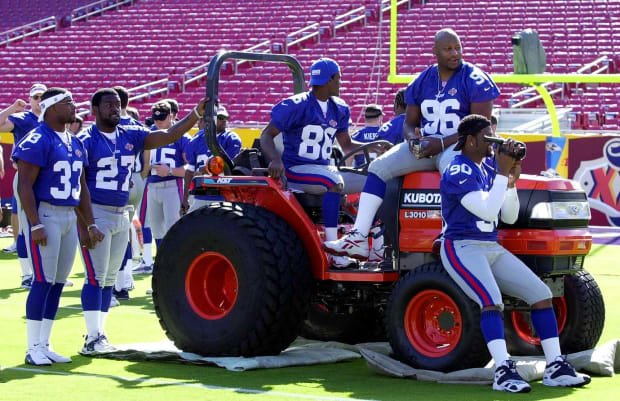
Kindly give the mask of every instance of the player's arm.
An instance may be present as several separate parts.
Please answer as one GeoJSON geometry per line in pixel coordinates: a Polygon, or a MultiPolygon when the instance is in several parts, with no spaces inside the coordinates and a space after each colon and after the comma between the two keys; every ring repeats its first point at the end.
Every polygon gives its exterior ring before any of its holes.
{"type": "Polygon", "coordinates": [[[153,131],[146,135],[144,141],[144,149],[152,149],[161,147],[174,142],[179,139],[195,125],[198,120],[198,115],[203,116],[205,111],[205,105],[207,100],[206,98],[201,100],[189,114],[183,119],[166,130],[161,130],[153,131]]]}
{"type": "MultiPolygon", "coordinates": [[[[31,228],[40,227],[31,231],[31,239],[38,245],[47,246],[47,234],[44,227],[39,219],[33,187],[40,171],[40,167],[36,165],[20,159],[17,163],[18,167],[18,173],[17,192],[23,209],[25,213],[31,228]]],[[[25,230],[29,225],[23,224],[25,230]]]]}
{"type": "Polygon", "coordinates": [[[81,189],[80,194],[80,201],[76,209],[76,213],[78,217],[78,221],[86,226],[81,228],[80,232],[89,234],[88,236],[84,235],[80,240],[83,246],[91,250],[98,242],[103,241],[104,235],[100,230],[95,223],[92,208],[90,193],[86,182],[84,169],[80,177],[80,185],[81,189]]]}
{"type": "Polygon", "coordinates": [[[150,150],[144,150],[142,153],[142,164],[143,168],[141,172],[140,173],[142,178],[145,179],[150,175],[149,173],[151,168],[150,161],[150,150]]]}
{"type": "Polygon", "coordinates": [[[517,221],[520,205],[515,183],[516,184],[521,172],[521,161],[516,161],[509,173],[506,195],[505,199],[501,207],[500,217],[503,222],[509,224],[513,224],[517,221]]]}
{"type": "MultiPolygon", "coordinates": [[[[353,151],[357,148],[361,146],[368,144],[366,143],[355,140],[353,140],[347,131],[341,131],[336,134],[336,138],[345,155],[353,151]]],[[[387,150],[383,145],[376,145],[369,148],[380,155],[387,150]]]]}
{"type": "Polygon", "coordinates": [[[21,99],[17,99],[12,105],[5,109],[0,112],[0,132],[10,132],[14,129],[14,125],[8,117],[12,114],[25,111],[26,106],[26,102],[21,99]]]}
{"type": "Polygon", "coordinates": [[[274,140],[275,137],[280,134],[280,130],[270,122],[262,132],[260,138],[261,151],[269,161],[268,170],[271,177],[277,180],[284,172],[284,166],[281,158],[277,151],[274,140]]]}
{"type": "MultiPolygon", "coordinates": [[[[494,221],[498,215],[506,197],[506,190],[508,186],[510,172],[516,160],[509,156],[505,153],[501,152],[496,155],[497,166],[498,170],[491,189],[487,192],[481,190],[475,191],[471,191],[461,198],[461,204],[470,212],[485,221],[494,221]]],[[[463,179],[474,179],[463,176],[463,179]]]]}
{"type": "Polygon", "coordinates": [[[476,103],[471,103],[470,108],[470,114],[476,114],[481,115],[489,119],[491,118],[493,106],[493,100],[489,100],[489,101],[480,102],[476,103]]]}
{"type": "Polygon", "coordinates": [[[183,198],[181,204],[181,215],[186,214],[189,209],[189,191],[192,179],[195,173],[189,168],[185,170],[184,180],[183,193],[183,198]]]}

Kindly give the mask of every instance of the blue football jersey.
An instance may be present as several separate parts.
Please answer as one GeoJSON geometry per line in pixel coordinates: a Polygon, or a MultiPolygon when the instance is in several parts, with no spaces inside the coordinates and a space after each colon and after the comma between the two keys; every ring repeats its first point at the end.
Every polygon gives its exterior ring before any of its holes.
{"type": "MultiPolygon", "coordinates": [[[[122,127],[127,127],[125,126],[132,127],[138,126],[142,127],[143,126],[140,122],[129,116],[125,117],[121,117],[120,121],[118,125],[122,127]]],[[[133,168],[133,172],[141,173],[144,168],[144,164],[142,158],[142,152],[140,152],[136,157],[133,168]]]]}
{"type": "Polygon", "coordinates": [[[88,165],[87,153],[81,141],[72,135],[68,135],[70,146],[66,145],[60,137],[46,123],[41,123],[38,127],[28,133],[14,150],[12,156],[15,161],[22,160],[41,167],[33,187],[34,195],[37,203],[43,201],[55,205],[76,207],[79,203],[81,189],[80,178],[83,168],[88,165]]]}
{"type": "MultiPolygon", "coordinates": [[[[167,145],[154,149],[150,151],[150,165],[159,164],[165,164],[169,166],[171,170],[177,167],[185,165],[185,161],[183,156],[185,148],[191,137],[188,135],[184,135],[176,141],[167,145]]],[[[147,178],[147,182],[157,182],[173,180],[180,177],[173,176],[161,177],[155,174],[150,174],[147,178]]],[[[153,125],[150,130],[157,130],[157,128],[153,125]]]]}
{"type": "Polygon", "coordinates": [[[405,114],[404,113],[395,117],[381,126],[378,135],[378,140],[386,140],[390,142],[395,145],[404,141],[403,130],[403,126],[405,118],[405,114]]]}
{"type": "Polygon", "coordinates": [[[17,113],[9,115],[8,118],[14,126],[13,130],[12,130],[14,138],[14,144],[17,145],[26,135],[26,134],[39,125],[38,116],[31,111],[27,111],[25,112],[17,113]]]}
{"type": "Polygon", "coordinates": [[[283,134],[284,151],[282,157],[283,162],[286,168],[297,165],[308,164],[328,165],[331,154],[334,138],[338,132],[348,132],[350,116],[350,110],[347,104],[341,99],[337,97],[332,97],[328,100],[328,104],[326,116],[324,116],[320,106],[314,94],[310,91],[292,96],[283,100],[274,106],[271,113],[271,123],[283,134]]]}
{"type": "Polygon", "coordinates": [[[442,216],[444,224],[444,237],[455,240],[471,239],[489,241],[497,241],[497,228],[498,218],[491,222],[482,220],[467,210],[461,203],[461,199],[470,192],[475,191],[487,192],[491,189],[496,174],[495,169],[495,160],[491,158],[484,159],[480,167],[466,156],[457,155],[443,174],[440,182],[441,204],[442,216]]]}
{"type": "Polygon", "coordinates": [[[437,134],[448,136],[456,133],[460,120],[470,114],[471,103],[478,103],[492,100],[498,97],[500,93],[499,89],[487,74],[472,64],[463,61],[447,82],[443,89],[440,81],[437,65],[429,67],[416,78],[407,88],[405,94],[405,102],[409,105],[418,105],[421,110],[421,128],[424,136],[437,134]]]}
{"type": "MultiPolygon", "coordinates": [[[[204,130],[200,130],[191,140],[187,145],[185,149],[185,154],[190,172],[191,171],[198,171],[205,166],[211,154],[206,143],[204,130]]],[[[241,138],[234,132],[227,130],[216,136],[217,141],[229,157],[231,160],[240,152],[241,146],[241,138]]]]}
{"type": "MultiPolygon", "coordinates": [[[[378,133],[381,126],[373,126],[371,127],[365,127],[352,134],[351,137],[353,139],[360,142],[367,143],[372,142],[378,139],[378,133]]],[[[359,166],[365,163],[365,158],[363,154],[358,155],[354,156],[354,166],[359,166]]],[[[377,157],[375,153],[373,157],[371,156],[373,159],[377,157]]],[[[373,153],[370,154],[373,155],[373,153]]]]}
{"type": "Polygon", "coordinates": [[[115,144],[103,135],[94,124],[80,133],[79,137],[88,153],[89,166],[86,170],[86,180],[90,193],[92,202],[97,204],[122,207],[127,205],[129,196],[131,174],[137,154],[143,150],[145,136],[151,131],[138,125],[121,127],[117,127],[115,144]]]}

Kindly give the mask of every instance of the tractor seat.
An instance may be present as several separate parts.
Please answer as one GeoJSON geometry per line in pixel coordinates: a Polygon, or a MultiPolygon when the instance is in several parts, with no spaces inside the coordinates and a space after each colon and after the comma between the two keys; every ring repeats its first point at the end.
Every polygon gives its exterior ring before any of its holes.
{"type": "MultiPolygon", "coordinates": [[[[293,193],[297,200],[303,208],[322,208],[323,197],[324,195],[311,194],[303,192],[297,192],[293,192],[293,193]]],[[[340,200],[340,205],[342,206],[346,204],[346,196],[342,193],[340,200]]]]}

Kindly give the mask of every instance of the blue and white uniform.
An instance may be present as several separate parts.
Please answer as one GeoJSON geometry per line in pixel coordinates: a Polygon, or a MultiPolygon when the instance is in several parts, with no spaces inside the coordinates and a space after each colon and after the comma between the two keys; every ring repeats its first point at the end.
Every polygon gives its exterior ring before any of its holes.
{"type": "Polygon", "coordinates": [[[129,218],[126,208],[128,203],[130,187],[130,180],[136,156],[143,150],[145,137],[150,131],[145,128],[138,126],[117,127],[113,141],[98,130],[94,124],[86,130],[81,132],[79,137],[88,152],[89,160],[89,166],[86,170],[86,180],[91,196],[95,221],[105,236],[104,240],[96,245],[94,249],[81,249],[86,271],[85,283],[101,287],[113,286],[128,243],[129,218]]]}
{"type": "Polygon", "coordinates": [[[31,241],[31,225],[24,211],[20,209],[19,219],[26,237],[28,256],[33,266],[34,278],[33,282],[64,283],[72,268],[78,241],[76,226],[76,216],[74,210],[80,202],[80,178],[83,168],[88,166],[87,154],[81,142],[67,132],[61,134],[55,133],[46,123],[42,123],[27,135],[14,150],[12,156],[15,161],[22,160],[40,167],[39,173],[33,187],[39,218],[47,233],[47,246],[40,246],[31,241]]]}
{"type": "MultiPolygon", "coordinates": [[[[132,167],[131,181],[128,204],[133,206],[135,211],[139,210],[139,206],[144,190],[145,181],[141,174],[144,168],[143,157],[143,151],[136,155],[136,156],[133,168],[132,167]]],[[[139,122],[131,117],[127,116],[128,117],[121,117],[120,121],[118,126],[125,129],[130,130],[136,127],[142,127],[143,125],[139,122]]]]}
{"type": "MultiPolygon", "coordinates": [[[[200,130],[187,144],[185,150],[185,156],[187,160],[187,165],[186,169],[194,173],[205,167],[211,154],[206,143],[204,130],[200,130]]],[[[234,132],[226,129],[223,133],[217,134],[216,139],[231,160],[238,155],[241,149],[242,143],[241,138],[234,132]]],[[[191,211],[203,206],[213,201],[223,200],[223,197],[217,196],[200,195],[190,196],[189,202],[191,211]]]]}
{"type": "MultiPolygon", "coordinates": [[[[477,67],[467,62],[463,61],[444,86],[440,80],[437,65],[433,65],[420,74],[405,90],[405,102],[409,105],[419,106],[421,111],[421,128],[423,136],[444,137],[455,134],[459,123],[462,118],[470,114],[471,104],[489,101],[498,97],[500,93],[498,88],[488,75],[477,67]]],[[[444,170],[458,152],[453,151],[454,145],[447,147],[444,152],[430,158],[418,159],[410,153],[408,143],[404,142],[394,147],[374,161],[369,168],[369,172],[379,177],[382,181],[386,182],[395,177],[401,176],[415,171],[444,170]]]]}
{"type": "Polygon", "coordinates": [[[404,113],[395,117],[381,126],[378,135],[378,140],[386,140],[390,142],[395,145],[400,143],[404,141],[403,128],[405,117],[404,113]]]}
{"type": "Polygon", "coordinates": [[[333,143],[337,133],[349,131],[350,111],[348,105],[341,99],[337,97],[331,97],[325,104],[327,110],[323,111],[312,91],[298,94],[283,100],[274,106],[271,113],[271,124],[279,130],[283,137],[284,150],[282,156],[286,177],[291,188],[295,188],[309,193],[322,194],[334,185],[344,184],[344,193],[352,193],[359,192],[363,183],[359,175],[347,173],[341,175],[334,166],[329,166],[333,143]]]}
{"type": "MultiPolygon", "coordinates": [[[[379,134],[380,126],[367,126],[353,133],[350,137],[354,140],[364,143],[369,143],[375,141],[379,139],[379,134]]],[[[365,157],[362,153],[354,156],[353,166],[360,166],[365,164],[365,157]]],[[[374,160],[376,157],[376,153],[369,153],[371,160],[374,160]]]]}
{"type": "MultiPolygon", "coordinates": [[[[150,226],[156,241],[161,240],[167,231],[180,217],[180,211],[183,194],[183,179],[175,176],[159,177],[152,168],[151,173],[147,178],[142,203],[140,207],[139,216],[142,226],[150,226]]],[[[156,149],[152,149],[150,153],[150,164],[166,164],[172,170],[177,167],[185,165],[185,161],[183,155],[185,147],[191,137],[185,134],[178,140],[172,143],[156,149]]],[[[156,126],[152,126],[151,130],[156,130],[156,126]]]]}
{"type": "Polygon", "coordinates": [[[482,307],[495,306],[503,307],[501,292],[525,300],[529,305],[552,297],[549,288],[520,260],[497,243],[498,212],[504,222],[513,224],[518,214],[519,205],[516,189],[506,191],[508,179],[504,176],[496,175],[494,159],[487,159],[479,166],[466,156],[457,155],[441,177],[440,190],[442,201],[442,217],[444,221],[444,239],[441,250],[441,256],[444,268],[465,293],[482,307]],[[490,191],[494,191],[499,195],[496,204],[486,205],[486,211],[491,215],[481,216],[481,212],[475,209],[462,199],[470,194],[481,193],[480,207],[483,199],[492,199],[490,191]]]}

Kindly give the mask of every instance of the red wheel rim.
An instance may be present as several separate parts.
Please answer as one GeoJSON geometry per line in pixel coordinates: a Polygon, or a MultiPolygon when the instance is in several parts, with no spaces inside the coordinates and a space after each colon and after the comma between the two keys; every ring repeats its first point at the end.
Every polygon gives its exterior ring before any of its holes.
{"type": "Polygon", "coordinates": [[[238,282],[236,272],[232,264],[224,255],[214,252],[205,252],[194,259],[187,272],[185,283],[185,291],[187,299],[193,310],[202,317],[209,320],[213,320],[221,318],[227,315],[234,308],[238,293],[238,282]]]}
{"type": "Polygon", "coordinates": [[[405,312],[404,321],[405,332],[411,344],[417,351],[426,356],[435,358],[447,355],[455,349],[459,342],[462,334],[462,318],[458,307],[451,297],[442,291],[434,290],[426,290],[417,294],[409,303],[405,312]]]}
{"type": "MultiPolygon", "coordinates": [[[[512,323],[518,336],[527,343],[535,345],[540,345],[540,338],[535,335],[535,331],[531,322],[531,315],[529,311],[513,311],[511,314],[512,323]]],[[[558,333],[561,334],[567,322],[567,307],[565,297],[554,297],[552,300],[558,328],[558,333]]]]}

